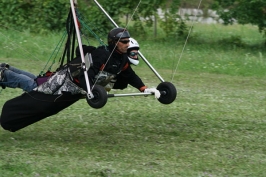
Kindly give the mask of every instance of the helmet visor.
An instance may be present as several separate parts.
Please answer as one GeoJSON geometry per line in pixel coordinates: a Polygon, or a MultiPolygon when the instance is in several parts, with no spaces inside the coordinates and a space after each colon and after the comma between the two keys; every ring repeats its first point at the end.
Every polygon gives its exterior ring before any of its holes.
{"type": "Polygon", "coordinates": [[[117,33],[115,37],[116,39],[129,38],[130,38],[130,35],[128,31],[124,31],[117,33]]]}

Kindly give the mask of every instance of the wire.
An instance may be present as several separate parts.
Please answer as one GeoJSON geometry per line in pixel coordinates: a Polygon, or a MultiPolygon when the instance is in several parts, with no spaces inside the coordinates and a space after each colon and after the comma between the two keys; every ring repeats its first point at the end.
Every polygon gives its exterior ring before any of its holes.
{"type": "MultiPolygon", "coordinates": [[[[195,22],[195,17],[192,21],[192,25],[191,26],[188,34],[183,47],[181,53],[179,57],[178,62],[174,71],[172,74],[172,77],[171,82],[173,82],[174,76],[176,73],[177,69],[182,57],[186,46],[191,33],[195,22]]],[[[202,0],[200,0],[199,4],[197,9],[199,10],[200,6],[201,6],[202,0]]],[[[196,18],[196,13],[195,16],[196,18]]]]}

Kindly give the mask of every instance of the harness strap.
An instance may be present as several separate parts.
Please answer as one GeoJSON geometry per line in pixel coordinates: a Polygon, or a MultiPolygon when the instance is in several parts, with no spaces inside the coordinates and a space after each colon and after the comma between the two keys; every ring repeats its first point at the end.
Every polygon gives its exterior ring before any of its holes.
{"type": "Polygon", "coordinates": [[[105,64],[102,64],[101,68],[100,66],[100,71],[103,71],[104,67],[105,69],[105,64]]]}

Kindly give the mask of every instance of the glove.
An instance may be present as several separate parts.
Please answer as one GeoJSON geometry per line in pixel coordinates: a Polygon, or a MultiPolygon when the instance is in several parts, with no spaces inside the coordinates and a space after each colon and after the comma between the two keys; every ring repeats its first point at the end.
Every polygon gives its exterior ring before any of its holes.
{"type": "Polygon", "coordinates": [[[159,96],[161,96],[160,91],[155,88],[146,88],[144,91],[144,93],[151,93],[155,95],[155,99],[156,97],[157,99],[161,97],[159,96]]]}

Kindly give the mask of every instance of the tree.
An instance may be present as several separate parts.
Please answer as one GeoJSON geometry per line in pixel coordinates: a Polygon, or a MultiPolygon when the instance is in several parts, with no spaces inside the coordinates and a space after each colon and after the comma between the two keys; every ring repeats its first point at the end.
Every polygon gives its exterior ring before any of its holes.
{"type": "MultiPolygon", "coordinates": [[[[142,0],[139,6],[138,5],[139,1],[115,0],[98,0],[98,1],[119,26],[125,27],[128,22],[133,22],[133,30],[129,30],[133,33],[131,34],[141,35],[145,36],[145,26],[151,27],[151,26],[157,23],[155,23],[158,18],[158,9],[162,9],[165,18],[160,20],[163,30],[167,33],[174,33],[177,29],[178,24],[176,19],[178,18],[177,12],[179,7],[180,0],[142,0]],[[126,16],[127,18],[126,22],[121,20],[126,16]]],[[[90,4],[92,5],[88,6],[87,15],[90,19],[93,24],[95,24],[102,29],[106,29],[106,33],[112,26],[110,22],[100,10],[94,4],[90,4]]],[[[83,0],[86,1],[89,5],[89,0],[83,0]]]]}
{"type": "Polygon", "coordinates": [[[59,30],[65,27],[65,21],[69,7],[69,3],[64,0],[52,1],[54,0],[1,0],[0,7],[0,23],[2,28],[12,28],[18,30],[28,30],[32,32],[45,32],[53,30],[59,30]]]}
{"type": "MultiPolygon", "coordinates": [[[[1,27],[11,28],[19,30],[29,30],[30,32],[43,33],[48,33],[52,31],[59,31],[65,29],[65,24],[70,5],[69,1],[63,0],[53,1],[55,0],[1,0],[0,7],[0,21],[1,27]]],[[[174,35],[178,33],[178,17],[177,13],[179,6],[180,0],[145,0],[139,1],[117,0],[98,0],[98,1],[118,25],[124,28],[129,20],[133,24],[132,34],[145,36],[145,26],[152,27],[150,26],[155,26],[157,20],[159,21],[162,28],[168,36],[172,34],[174,35]],[[161,9],[163,13],[163,18],[158,18],[158,9],[161,9]],[[128,18],[125,22],[124,18],[126,15],[128,18]],[[137,4],[141,2],[139,6],[137,4]]],[[[108,19],[92,0],[77,0],[78,4],[78,10],[83,17],[85,23],[95,28],[97,33],[101,33],[100,37],[104,35],[106,37],[107,32],[114,27],[108,19]]]]}
{"type": "Polygon", "coordinates": [[[257,25],[259,29],[259,31],[264,33],[265,35],[266,33],[266,1],[264,0],[215,0],[215,4],[214,4],[213,8],[216,9],[221,18],[223,19],[225,24],[233,24],[235,19],[240,24],[250,24],[257,25]]]}

